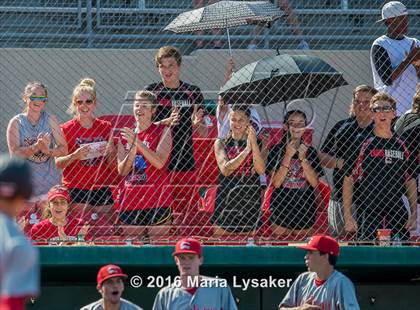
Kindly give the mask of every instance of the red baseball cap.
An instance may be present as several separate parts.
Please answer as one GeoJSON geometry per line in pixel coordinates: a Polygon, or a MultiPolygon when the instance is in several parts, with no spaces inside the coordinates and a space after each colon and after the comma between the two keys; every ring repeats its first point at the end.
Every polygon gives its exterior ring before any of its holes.
{"type": "Polygon", "coordinates": [[[323,235],[314,235],[310,240],[307,245],[299,246],[297,247],[299,248],[312,251],[318,251],[330,254],[336,256],[340,255],[339,254],[339,245],[337,241],[333,238],[329,236],[323,235]]]}
{"type": "Polygon", "coordinates": [[[48,202],[50,202],[56,198],[63,198],[68,202],[70,202],[70,196],[68,191],[65,187],[59,186],[53,186],[48,193],[48,202]]]}
{"type": "Polygon", "coordinates": [[[110,264],[105,266],[101,267],[97,275],[97,283],[100,287],[104,281],[111,278],[116,277],[120,277],[127,278],[128,276],[122,272],[122,270],[119,266],[110,264]]]}
{"type": "Polygon", "coordinates": [[[200,258],[202,255],[202,247],[200,243],[200,242],[195,239],[190,238],[186,238],[180,240],[176,243],[175,250],[172,255],[174,256],[180,254],[188,253],[193,254],[197,254],[200,258]]]}

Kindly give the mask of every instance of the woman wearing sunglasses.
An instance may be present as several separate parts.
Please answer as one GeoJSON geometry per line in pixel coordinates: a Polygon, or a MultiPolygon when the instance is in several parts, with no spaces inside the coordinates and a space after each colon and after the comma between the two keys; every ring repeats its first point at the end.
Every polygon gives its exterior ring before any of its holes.
{"type": "Polygon", "coordinates": [[[72,101],[68,111],[75,115],[73,119],[61,125],[69,148],[69,154],[56,159],[57,168],[63,169],[63,185],[69,189],[71,200],[74,210],[78,212],[89,211],[93,212],[92,219],[95,220],[98,212],[104,214],[108,213],[112,210],[113,202],[112,191],[107,184],[111,165],[116,165],[116,149],[113,143],[111,132],[112,128],[111,123],[98,119],[95,115],[95,111],[97,107],[97,99],[95,85],[95,81],[87,78],[82,80],[75,88],[73,92],[72,101]]]}
{"type": "Polygon", "coordinates": [[[301,233],[311,233],[310,229],[314,225],[316,217],[315,190],[319,182],[319,177],[323,175],[323,170],[321,166],[320,160],[314,147],[306,145],[302,139],[307,123],[307,118],[305,112],[298,110],[292,110],[287,112],[284,118],[284,129],[285,131],[279,144],[272,147],[269,152],[268,159],[268,171],[271,172],[271,184],[273,188],[270,204],[270,220],[271,226],[274,236],[287,235],[301,233]]]}
{"type": "Polygon", "coordinates": [[[347,174],[344,180],[343,191],[343,200],[345,228],[349,232],[357,232],[358,240],[376,240],[377,229],[391,229],[393,237],[397,237],[401,240],[409,240],[409,230],[416,229],[417,205],[417,190],[414,176],[415,164],[405,143],[397,136],[393,135],[391,126],[396,114],[396,101],[386,93],[378,93],[370,100],[370,107],[374,124],[374,135],[366,139],[359,150],[356,164],[352,167],[344,167],[347,174]],[[351,211],[353,200],[353,186],[357,181],[357,200],[358,212],[357,221],[353,217],[351,211]],[[402,197],[406,193],[411,210],[410,216],[404,205],[402,197]]]}
{"type": "Polygon", "coordinates": [[[46,112],[45,108],[48,102],[48,92],[46,87],[40,82],[31,82],[26,85],[22,96],[25,106],[24,112],[15,116],[9,122],[7,130],[7,141],[10,155],[26,158],[30,164],[33,176],[34,192],[31,201],[46,201],[46,196],[49,190],[52,186],[61,182],[60,174],[54,163],[54,157],[63,156],[67,154],[67,144],[55,116],[46,112]]]}

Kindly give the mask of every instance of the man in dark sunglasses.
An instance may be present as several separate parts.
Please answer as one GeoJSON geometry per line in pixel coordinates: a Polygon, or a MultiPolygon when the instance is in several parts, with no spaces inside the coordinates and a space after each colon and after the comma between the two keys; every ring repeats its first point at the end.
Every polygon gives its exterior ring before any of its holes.
{"type": "Polygon", "coordinates": [[[392,238],[403,240],[409,240],[409,230],[416,230],[417,206],[417,191],[415,178],[415,164],[406,145],[398,136],[394,136],[391,128],[396,112],[396,101],[386,93],[377,93],[372,99],[370,103],[374,125],[374,135],[366,139],[362,145],[354,167],[346,167],[347,174],[344,179],[343,192],[343,199],[345,226],[347,232],[357,232],[358,240],[369,241],[375,240],[378,229],[390,229],[392,238]],[[352,203],[357,204],[359,213],[356,221],[352,216],[351,209],[352,203]],[[358,197],[353,201],[353,185],[358,181],[358,197]],[[411,212],[404,206],[403,195],[406,194],[410,205],[411,212]]]}

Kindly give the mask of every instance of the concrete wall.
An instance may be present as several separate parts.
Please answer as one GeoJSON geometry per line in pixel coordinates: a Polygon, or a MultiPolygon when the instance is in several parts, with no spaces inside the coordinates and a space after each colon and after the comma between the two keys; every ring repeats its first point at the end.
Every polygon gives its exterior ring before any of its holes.
{"type": "MultiPolygon", "coordinates": [[[[155,50],[109,50],[45,49],[0,49],[0,90],[2,103],[0,145],[0,151],[7,151],[5,135],[6,126],[11,117],[23,109],[23,102],[19,97],[28,81],[39,80],[48,86],[50,99],[47,108],[49,112],[58,116],[59,120],[64,122],[71,117],[64,112],[70,101],[73,88],[81,78],[88,76],[96,79],[98,94],[98,115],[114,113],[130,113],[131,109],[125,100],[127,91],[135,91],[154,81],[158,80],[159,76],[153,61],[155,50]]],[[[319,98],[308,100],[314,108],[315,114],[313,126],[315,130],[314,144],[318,146],[323,131],[325,136],[331,126],[340,119],[346,117],[351,99],[351,91],[356,85],[364,83],[371,84],[372,82],[368,51],[305,51],[305,53],[318,56],[343,73],[350,86],[340,88],[329,119],[328,112],[333,100],[334,90],[323,94],[319,98]]],[[[200,86],[206,98],[215,98],[223,80],[224,66],[229,56],[226,50],[200,50],[183,58],[182,79],[200,86]]],[[[233,50],[237,70],[246,64],[264,57],[277,54],[272,50],[233,50]]],[[[276,104],[266,109],[266,113],[260,109],[260,114],[272,120],[281,120],[283,104],[276,104]]],[[[292,54],[303,53],[302,51],[280,51],[292,54]]],[[[304,103],[304,109],[309,110],[308,103],[304,103]]]]}

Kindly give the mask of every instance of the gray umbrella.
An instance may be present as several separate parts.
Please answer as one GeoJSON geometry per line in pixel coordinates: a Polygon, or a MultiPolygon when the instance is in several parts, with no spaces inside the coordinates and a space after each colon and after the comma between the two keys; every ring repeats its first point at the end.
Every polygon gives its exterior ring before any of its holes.
{"type": "Polygon", "coordinates": [[[171,22],[164,30],[169,30],[176,33],[191,32],[203,30],[227,28],[227,32],[230,56],[231,54],[231,45],[230,41],[229,28],[232,27],[260,22],[270,23],[280,17],[283,13],[280,9],[273,4],[267,1],[221,1],[214,4],[190,11],[182,13],[171,22]]]}

